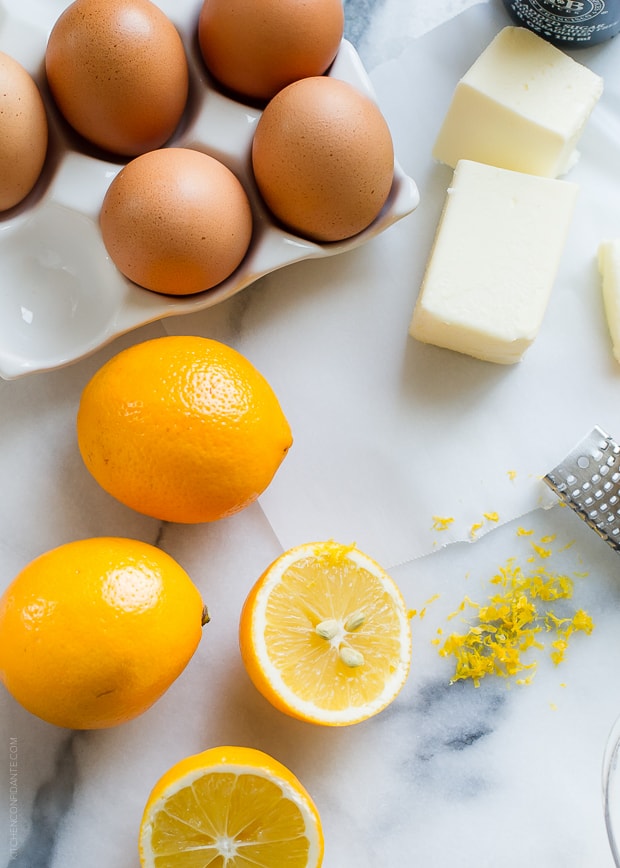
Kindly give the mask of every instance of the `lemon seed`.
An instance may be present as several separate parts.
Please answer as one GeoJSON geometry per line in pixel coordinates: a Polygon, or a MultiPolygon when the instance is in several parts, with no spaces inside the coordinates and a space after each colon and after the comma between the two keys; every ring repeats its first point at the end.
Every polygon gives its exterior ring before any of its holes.
{"type": "Polygon", "coordinates": [[[326,619],[318,624],[315,629],[316,633],[323,638],[327,640],[333,639],[339,631],[339,625],[337,619],[326,619]]]}
{"type": "Polygon", "coordinates": [[[344,629],[349,632],[353,632],[359,629],[364,623],[366,619],[364,612],[360,610],[355,610],[347,619],[344,624],[344,629]]]}
{"type": "Polygon", "coordinates": [[[364,664],[364,657],[362,653],[348,646],[343,645],[339,649],[339,656],[341,661],[347,666],[351,668],[356,668],[364,664]]]}

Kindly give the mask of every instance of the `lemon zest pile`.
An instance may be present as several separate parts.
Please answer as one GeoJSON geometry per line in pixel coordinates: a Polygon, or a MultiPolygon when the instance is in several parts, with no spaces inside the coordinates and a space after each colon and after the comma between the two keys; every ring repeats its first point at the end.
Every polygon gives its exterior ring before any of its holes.
{"type": "MultiPolygon", "coordinates": [[[[537,558],[528,559],[528,564],[538,559],[538,565],[525,570],[511,557],[490,580],[497,589],[484,606],[466,597],[447,619],[452,620],[467,609],[475,611],[475,620],[464,633],[451,632],[438,650],[442,657],[453,656],[457,662],[451,683],[470,678],[477,688],[482,678],[490,674],[513,679],[518,685],[530,684],[537,665],[535,660],[526,660],[527,652],[547,650],[555,666],[564,660],[571,636],[576,632],[591,633],[594,626],[590,616],[580,608],[569,617],[561,617],[555,614],[547,604],[573,598],[573,582],[569,576],[548,571],[540,562],[550,557],[551,550],[545,546],[554,539],[549,537],[531,545],[537,558]],[[553,635],[552,641],[546,645],[543,639],[545,633],[553,635]]],[[[434,639],[433,644],[440,645],[440,639],[434,639]]]]}

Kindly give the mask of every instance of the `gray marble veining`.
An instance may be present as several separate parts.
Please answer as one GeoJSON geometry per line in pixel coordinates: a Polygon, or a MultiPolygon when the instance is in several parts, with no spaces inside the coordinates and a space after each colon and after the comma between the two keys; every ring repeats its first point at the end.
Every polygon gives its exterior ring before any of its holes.
{"type": "Polygon", "coordinates": [[[17,849],[10,863],[16,868],[47,868],[54,864],[54,853],[57,836],[64,817],[71,810],[76,784],[77,764],[74,752],[75,740],[81,736],[76,733],[70,733],[60,745],[50,777],[39,785],[34,796],[29,826],[29,834],[17,849]]]}
{"type": "Polygon", "coordinates": [[[345,20],[345,37],[351,41],[356,47],[360,44],[362,38],[367,32],[372,23],[373,17],[376,11],[382,4],[382,0],[344,0],[345,20]]]}

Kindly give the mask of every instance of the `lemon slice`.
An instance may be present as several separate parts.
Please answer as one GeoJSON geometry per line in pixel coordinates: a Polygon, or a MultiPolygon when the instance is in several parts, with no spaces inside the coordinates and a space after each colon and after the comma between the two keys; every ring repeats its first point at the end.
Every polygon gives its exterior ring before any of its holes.
{"type": "Polygon", "coordinates": [[[283,554],[265,572],[253,588],[245,602],[240,619],[240,649],[248,674],[259,691],[278,709],[292,716],[312,723],[337,726],[356,723],[375,715],[395,699],[406,681],[411,661],[411,636],[409,620],[401,594],[392,578],[373,560],[355,547],[329,541],[300,545],[283,554]]]}
{"type": "Polygon", "coordinates": [[[319,868],[322,862],[324,844],[319,814],[308,793],[290,770],[269,755],[252,748],[227,746],[213,748],[182,760],[167,771],[155,786],[148,799],[141,822],[139,846],[141,865],[145,868],[260,868],[319,868]]]}

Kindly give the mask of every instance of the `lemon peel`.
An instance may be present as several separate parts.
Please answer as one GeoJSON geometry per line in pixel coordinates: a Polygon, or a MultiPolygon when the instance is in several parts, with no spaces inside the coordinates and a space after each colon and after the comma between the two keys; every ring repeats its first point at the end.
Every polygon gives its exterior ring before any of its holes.
{"type": "Polygon", "coordinates": [[[446,531],[454,521],[454,517],[446,517],[434,515],[432,517],[432,526],[433,530],[440,531],[446,531]]]}
{"type": "MultiPolygon", "coordinates": [[[[450,683],[470,678],[477,688],[484,677],[494,675],[512,680],[519,685],[531,684],[538,661],[529,659],[528,652],[547,650],[553,663],[558,666],[565,658],[570,639],[577,631],[589,635],[594,628],[592,618],[583,609],[578,609],[570,616],[558,616],[548,604],[571,599],[573,595],[573,580],[567,575],[551,571],[543,563],[553,554],[549,544],[555,539],[549,536],[530,543],[534,554],[523,568],[514,557],[507,560],[489,581],[495,589],[485,604],[480,604],[466,597],[447,619],[451,620],[469,610],[476,616],[471,624],[468,620],[465,632],[451,632],[442,643],[438,638],[433,640],[441,656],[455,658],[455,671],[450,683]],[[543,640],[544,634],[553,634],[547,645],[543,640]]],[[[519,529],[518,536],[530,535],[519,529]]]]}
{"type": "Polygon", "coordinates": [[[422,620],[426,615],[427,611],[427,607],[440,598],[440,594],[436,593],[426,600],[424,606],[420,610],[414,609],[410,609],[407,614],[410,619],[417,616],[422,620]]]}

